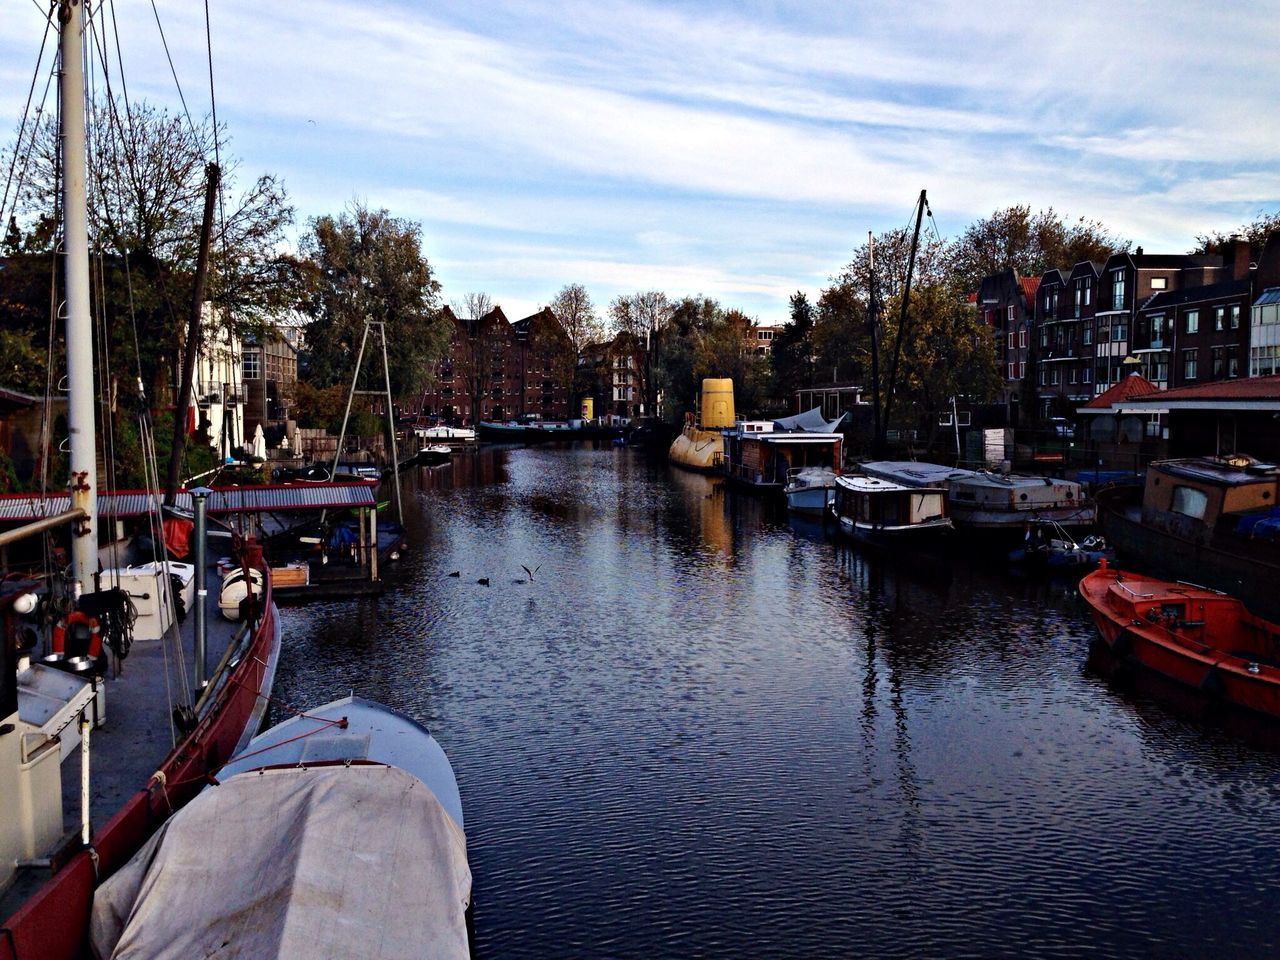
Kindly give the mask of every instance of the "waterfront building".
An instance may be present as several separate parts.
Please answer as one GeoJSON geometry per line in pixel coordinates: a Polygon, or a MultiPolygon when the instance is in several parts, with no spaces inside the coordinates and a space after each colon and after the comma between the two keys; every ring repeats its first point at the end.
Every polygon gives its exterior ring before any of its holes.
{"type": "Polygon", "coordinates": [[[983,323],[991,329],[995,341],[998,369],[1001,374],[1002,384],[997,402],[1005,408],[1008,423],[1016,424],[1020,417],[1031,416],[1028,405],[1034,403],[1035,361],[1033,342],[1036,297],[1041,279],[1022,277],[1011,267],[982,279],[977,296],[977,304],[983,323]]]}
{"type": "Polygon", "coordinates": [[[441,314],[450,327],[450,346],[433,371],[432,382],[420,399],[420,413],[452,422],[473,424],[481,420],[502,421],[535,415],[544,419],[566,419],[570,414],[573,359],[569,340],[553,311],[549,307],[512,324],[498,306],[478,318],[460,318],[446,305],[441,314]]]}
{"type": "Polygon", "coordinates": [[[1097,291],[1101,265],[1083,260],[1070,270],[1053,269],[1042,275],[1036,299],[1037,395],[1040,418],[1069,417],[1074,410],[1093,396],[1093,322],[1097,307],[1097,291]]]}

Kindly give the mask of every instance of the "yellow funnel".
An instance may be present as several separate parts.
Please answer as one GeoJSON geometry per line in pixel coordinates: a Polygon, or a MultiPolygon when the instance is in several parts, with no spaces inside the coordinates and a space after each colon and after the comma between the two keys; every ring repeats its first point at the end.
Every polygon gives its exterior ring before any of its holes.
{"type": "Polygon", "coordinates": [[[701,412],[701,427],[705,430],[718,429],[722,427],[733,427],[735,419],[732,379],[704,379],[702,383],[701,412]]]}

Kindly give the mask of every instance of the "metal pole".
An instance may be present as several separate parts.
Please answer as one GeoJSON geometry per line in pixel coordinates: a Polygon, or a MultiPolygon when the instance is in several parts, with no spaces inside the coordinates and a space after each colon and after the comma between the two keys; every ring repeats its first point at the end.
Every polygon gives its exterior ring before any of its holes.
{"type": "Polygon", "coordinates": [[[370,322],[366,320],[351,386],[345,411],[330,478],[332,480],[336,473],[344,442],[352,404],[358,381],[369,331],[370,322]]]}
{"type": "Polygon", "coordinates": [[[83,38],[88,0],[62,0],[58,13],[61,24],[60,49],[60,85],[62,124],[64,248],[65,254],[67,372],[69,388],[67,419],[70,449],[70,478],[72,506],[85,508],[87,516],[77,525],[72,541],[72,570],[79,590],[89,590],[98,565],[96,492],[97,478],[94,396],[93,349],[88,258],[83,38]]]}
{"type": "Polygon", "coordinates": [[[86,847],[90,845],[91,824],[90,819],[90,734],[91,724],[86,710],[82,710],[78,721],[81,743],[81,755],[80,759],[81,775],[81,794],[80,798],[81,814],[81,842],[86,847]]]}
{"type": "Polygon", "coordinates": [[[371,581],[378,581],[378,558],[377,523],[377,511],[376,506],[369,511],[370,520],[369,525],[369,533],[370,543],[369,548],[371,581]]]}
{"type": "MultiPolygon", "coordinates": [[[[403,518],[401,492],[398,463],[397,442],[394,412],[389,375],[389,370],[385,332],[385,323],[378,322],[381,344],[384,373],[384,379],[387,408],[387,419],[390,431],[393,482],[395,497],[397,522],[403,525],[403,518]]],[[[374,546],[376,552],[376,538],[374,546]]]]}
{"type": "Polygon", "coordinates": [[[194,647],[194,688],[198,698],[207,683],[206,603],[207,593],[207,560],[206,556],[207,540],[207,496],[210,489],[201,487],[190,491],[193,498],[194,508],[195,570],[194,647]]]}

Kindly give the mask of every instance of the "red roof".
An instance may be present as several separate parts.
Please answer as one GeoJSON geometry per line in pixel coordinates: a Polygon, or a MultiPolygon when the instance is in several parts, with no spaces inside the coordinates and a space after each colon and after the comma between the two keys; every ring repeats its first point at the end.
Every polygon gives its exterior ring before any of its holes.
{"type": "MultiPolygon", "coordinates": [[[[1160,392],[1156,386],[1138,373],[1132,373],[1119,382],[1085,404],[1082,409],[1109,409],[1115,402],[1160,392]]],[[[1169,391],[1163,392],[1166,396],[1169,391]]]]}
{"type": "Polygon", "coordinates": [[[1033,304],[1040,282],[1040,277],[1020,277],[1019,280],[1021,287],[1028,303],[1033,304]]]}
{"type": "Polygon", "coordinates": [[[1280,400],[1280,375],[1213,381],[1163,391],[1161,401],[1198,400],[1220,400],[1249,401],[1280,400]]]}

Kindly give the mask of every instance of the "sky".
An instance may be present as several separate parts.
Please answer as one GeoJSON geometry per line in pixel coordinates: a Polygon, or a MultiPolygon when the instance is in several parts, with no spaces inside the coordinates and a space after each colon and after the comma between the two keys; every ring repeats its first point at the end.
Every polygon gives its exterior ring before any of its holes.
{"type": "MultiPolygon", "coordinates": [[[[296,236],[313,216],[338,213],[357,202],[421,224],[424,251],[449,303],[485,291],[512,321],[538,310],[569,282],[583,284],[602,315],[614,297],[644,290],[712,297],[767,324],[786,322],[789,296],[801,290],[813,300],[872,233],[907,226],[920,189],[927,189],[937,233],[951,239],[976,219],[1016,203],[1098,221],[1148,252],[1187,252],[1198,234],[1233,228],[1280,209],[1279,0],[1210,5],[1186,0],[1139,2],[771,2],[514,2],[374,0],[209,0],[215,99],[210,99],[204,6],[191,0],[153,0],[184,98],[195,115],[216,106],[242,186],[263,172],[281,176],[297,214],[296,236]]],[[[11,143],[31,83],[47,10],[43,0],[0,0],[0,134],[11,143]]],[[[179,110],[180,104],[151,1],[113,0],[129,94],[179,110]]]]}

